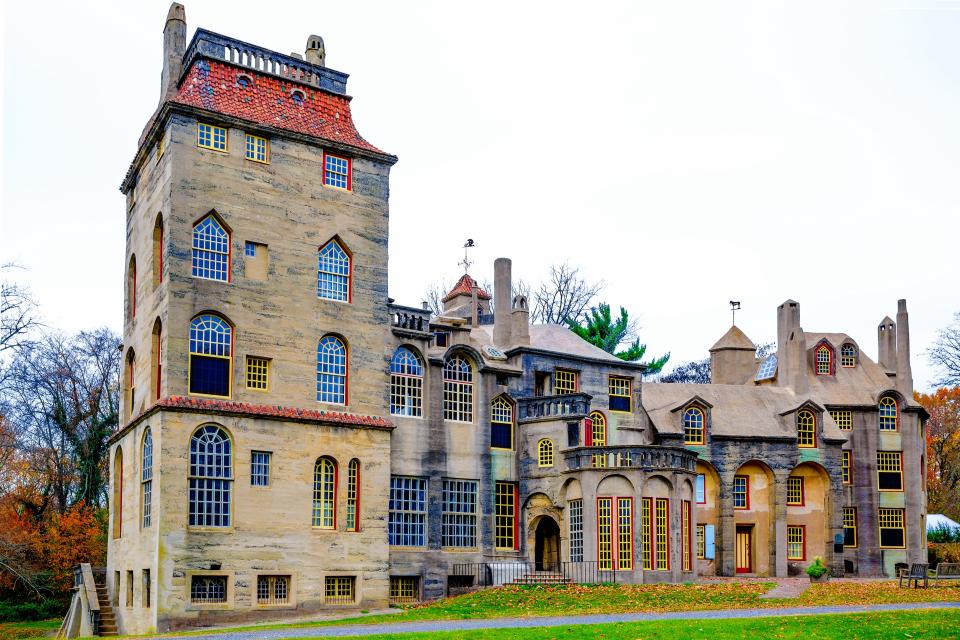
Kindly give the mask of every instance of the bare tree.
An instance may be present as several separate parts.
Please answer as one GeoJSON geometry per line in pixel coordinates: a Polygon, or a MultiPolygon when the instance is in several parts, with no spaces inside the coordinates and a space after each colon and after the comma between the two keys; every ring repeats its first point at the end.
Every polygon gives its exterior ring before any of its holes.
{"type": "Polygon", "coordinates": [[[444,280],[440,281],[436,281],[430,284],[424,294],[424,300],[434,316],[438,316],[442,314],[443,308],[443,299],[451,288],[447,281],[444,280]]]}
{"type": "Polygon", "coordinates": [[[960,386],[960,313],[955,313],[953,323],[940,331],[933,345],[928,351],[929,362],[940,370],[942,375],[934,384],[938,386],[960,386]]]}
{"type": "Polygon", "coordinates": [[[583,319],[584,313],[604,287],[604,282],[587,282],[580,274],[579,268],[570,266],[567,262],[560,265],[551,265],[550,274],[547,281],[540,284],[533,292],[531,304],[531,321],[544,324],[564,324],[568,321],[579,322],[583,319]]]}
{"type": "Polygon", "coordinates": [[[0,353],[13,349],[25,343],[33,329],[39,325],[35,315],[36,305],[27,288],[7,278],[10,271],[18,267],[13,264],[5,264],[0,267],[3,279],[0,283],[0,353]]]}

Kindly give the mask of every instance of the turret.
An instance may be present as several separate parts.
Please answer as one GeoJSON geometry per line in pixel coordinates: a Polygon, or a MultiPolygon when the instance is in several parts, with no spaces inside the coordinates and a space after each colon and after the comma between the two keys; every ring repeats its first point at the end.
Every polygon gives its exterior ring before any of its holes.
{"type": "Polygon", "coordinates": [[[896,344],[897,327],[893,320],[887,316],[881,322],[878,326],[878,363],[888,371],[894,371],[896,367],[897,342],[896,344]]]}
{"type": "Polygon", "coordinates": [[[905,299],[899,299],[898,304],[896,335],[896,387],[904,397],[911,398],[913,394],[913,383],[910,359],[909,324],[907,308],[905,299]]]}
{"type": "Polygon", "coordinates": [[[163,63],[161,79],[161,90],[160,103],[162,104],[176,93],[178,81],[183,69],[183,59],[186,48],[186,38],[187,28],[184,6],[178,3],[174,3],[170,6],[163,33],[163,63]]]}
{"type": "Polygon", "coordinates": [[[318,66],[325,67],[325,48],[323,39],[317,35],[311,35],[308,39],[305,51],[304,57],[307,62],[318,66]]]}
{"type": "Polygon", "coordinates": [[[711,370],[711,383],[718,384],[742,384],[749,380],[753,373],[756,365],[756,345],[734,324],[710,350],[711,370]]]}

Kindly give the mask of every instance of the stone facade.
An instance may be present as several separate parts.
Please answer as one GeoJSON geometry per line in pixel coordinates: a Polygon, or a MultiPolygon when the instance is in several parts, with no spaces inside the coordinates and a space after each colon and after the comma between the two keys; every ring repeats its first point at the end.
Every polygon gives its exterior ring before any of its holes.
{"type": "MultiPolygon", "coordinates": [[[[200,29],[187,46],[184,8],[174,4],[167,21],[160,105],[148,124],[121,190],[127,195],[122,427],[111,441],[111,525],[106,582],[122,633],[144,633],[225,620],[248,620],[443,596],[455,588],[549,576],[634,583],[687,581],[701,574],[733,574],[786,575],[822,555],[835,571],[875,575],[923,556],[922,410],[909,399],[907,346],[881,335],[883,367],[857,351],[857,366],[816,376],[816,350],[827,340],[838,358],[848,336],[802,333],[797,303],[779,311],[779,366],[760,380],[753,345],[737,328],[711,349],[716,385],[642,384],[643,365],[618,360],[557,325],[529,325],[526,299],[512,294],[510,260],[496,260],[494,292],[485,292],[466,274],[445,299],[441,315],[392,303],[387,294],[389,172],[396,159],[362,139],[351,121],[345,74],[326,68],[322,38],[310,36],[305,62],[200,29]],[[196,228],[209,218],[226,237],[224,278],[197,277],[196,228]],[[343,301],[321,293],[326,272],[317,258],[334,241],[349,261],[343,301]],[[210,316],[228,327],[229,345],[214,361],[191,340],[195,320],[210,316]],[[876,517],[879,508],[904,508],[907,534],[903,549],[880,549],[876,517]],[[877,451],[903,451],[903,492],[879,492],[875,483],[877,451]],[[344,345],[344,378],[320,369],[318,351],[327,335],[344,345]],[[859,508],[859,545],[834,547],[847,504],[859,508]],[[898,401],[898,431],[878,431],[878,402],[889,395],[898,401]],[[704,415],[702,444],[691,442],[682,418],[691,407],[704,415]],[[798,415],[815,415],[815,447],[798,447],[798,415]],[[804,503],[787,506],[789,477],[803,477],[804,503]],[[788,558],[788,532],[803,527],[802,558],[788,558]],[[228,381],[218,394],[197,391],[215,369],[228,381]],[[345,397],[321,402],[321,376],[328,376],[345,397]],[[854,450],[852,484],[842,481],[843,450],[854,450]],[[330,155],[346,166],[342,185],[328,178],[330,155]],[[748,477],[747,508],[736,508],[738,477],[748,477]],[[852,429],[838,427],[830,411],[852,410],[852,429]],[[204,138],[203,126],[218,127],[222,148],[204,138]],[[197,442],[216,433],[216,453],[197,442]],[[261,367],[266,383],[257,385],[251,364],[261,367]]],[[[884,332],[906,326],[905,306],[897,322],[884,320],[884,332]]]]}

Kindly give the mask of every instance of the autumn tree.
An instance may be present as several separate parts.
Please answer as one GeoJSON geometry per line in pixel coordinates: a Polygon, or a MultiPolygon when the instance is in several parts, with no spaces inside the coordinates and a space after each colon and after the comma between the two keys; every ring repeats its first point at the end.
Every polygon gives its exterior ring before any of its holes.
{"type": "MultiPolygon", "coordinates": [[[[620,307],[619,315],[614,319],[609,305],[601,302],[598,306],[591,308],[585,313],[582,321],[567,320],[567,324],[572,331],[586,341],[626,361],[635,362],[642,359],[646,351],[646,344],[641,344],[637,335],[638,327],[635,320],[631,320],[625,308],[620,307]],[[620,348],[626,344],[626,349],[620,348]]],[[[647,367],[645,374],[655,374],[660,372],[670,357],[669,353],[643,363],[647,367]]]]}
{"type": "Polygon", "coordinates": [[[940,388],[931,394],[914,393],[915,400],[925,408],[930,416],[925,425],[927,451],[928,513],[942,513],[955,520],[960,520],[960,386],[949,388],[940,388]]]}

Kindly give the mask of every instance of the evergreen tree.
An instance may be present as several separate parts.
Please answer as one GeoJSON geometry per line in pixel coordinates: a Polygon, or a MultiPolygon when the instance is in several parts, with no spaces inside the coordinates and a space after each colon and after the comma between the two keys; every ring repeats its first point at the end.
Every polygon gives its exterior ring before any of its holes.
{"type": "MultiPolygon", "coordinates": [[[[567,321],[568,328],[586,341],[623,360],[633,362],[641,360],[646,353],[646,345],[640,343],[636,333],[636,326],[629,318],[628,312],[621,306],[619,318],[613,319],[609,304],[601,303],[596,307],[590,308],[584,315],[583,322],[567,321]],[[623,343],[629,344],[625,350],[618,350],[623,343]]],[[[645,375],[652,375],[660,372],[669,359],[670,353],[643,363],[646,367],[645,375]]]]}

